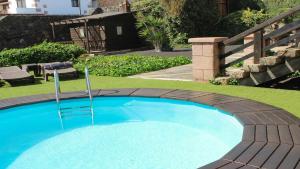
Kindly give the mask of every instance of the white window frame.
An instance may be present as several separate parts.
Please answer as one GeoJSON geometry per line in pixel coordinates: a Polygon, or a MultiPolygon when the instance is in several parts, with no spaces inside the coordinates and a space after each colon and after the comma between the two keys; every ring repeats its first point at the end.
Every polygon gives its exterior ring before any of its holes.
{"type": "Polygon", "coordinates": [[[80,0],[71,0],[71,3],[72,7],[80,7],[80,0]]]}
{"type": "Polygon", "coordinates": [[[121,36],[122,34],[123,36],[123,27],[122,26],[118,26],[116,27],[117,31],[117,35],[121,36]]]}
{"type": "Polygon", "coordinates": [[[26,8],[26,0],[16,0],[17,6],[17,8],[26,8]]]}

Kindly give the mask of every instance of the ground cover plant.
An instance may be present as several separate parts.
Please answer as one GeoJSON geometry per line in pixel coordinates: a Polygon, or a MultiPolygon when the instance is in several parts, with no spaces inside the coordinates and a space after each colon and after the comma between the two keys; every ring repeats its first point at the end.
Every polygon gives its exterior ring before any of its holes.
{"type": "Polygon", "coordinates": [[[189,58],[182,56],[171,57],[155,56],[128,55],[122,56],[98,56],[85,60],[79,60],[79,62],[75,64],[75,68],[80,71],[83,72],[86,65],[89,69],[91,74],[101,76],[106,76],[121,77],[133,75],[141,73],[159,70],[173,67],[188,64],[192,62],[189,58]]]}
{"type": "Polygon", "coordinates": [[[37,63],[44,63],[60,61],[64,61],[73,60],[77,58],[82,54],[86,52],[85,50],[78,46],[70,44],[64,44],[48,42],[43,42],[43,43],[30,47],[18,49],[14,49],[4,50],[0,52],[0,67],[3,66],[18,66],[22,64],[37,63]]]}

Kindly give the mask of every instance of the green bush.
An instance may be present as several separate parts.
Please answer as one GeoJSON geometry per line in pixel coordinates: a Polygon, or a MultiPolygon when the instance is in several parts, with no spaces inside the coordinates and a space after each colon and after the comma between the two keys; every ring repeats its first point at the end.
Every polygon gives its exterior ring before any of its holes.
{"type": "Polygon", "coordinates": [[[130,56],[98,56],[88,60],[82,60],[75,64],[75,68],[83,73],[85,66],[88,66],[91,74],[101,76],[106,76],[121,77],[133,75],[146,72],[154,71],[167,68],[178,66],[191,63],[191,60],[186,57],[181,56],[173,57],[151,56],[128,55],[130,56]]]}
{"type": "Polygon", "coordinates": [[[25,64],[34,63],[43,63],[59,61],[63,61],[72,60],[78,58],[81,54],[85,53],[85,50],[75,45],[69,45],[57,43],[53,43],[43,42],[44,43],[30,47],[19,49],[15,49],[5,50],[0,52],[0,66],[8,66],[25,64]]]}
{"type": "Polygon", "coordinates": [[[230,14],[222,18],[217,24],[214,31],[218,36],[222,36],[231,37],[236,35],[250,28],[250,27],[245,24],[242,20],[243,12],[243,10],[239,11],[237,11],[230,14]]]}
{"type": "Polygon", "coordinates": [[[244,23],[248,26],[251,27],[255,26],[255,25],[263,22],[269,18],[269,15],[264,13],[264,11],[262,10],[259,11],[255,10],[251,10],[249,7],[248,9],[243,11],[242,18],[241,18],[244,23]]]}

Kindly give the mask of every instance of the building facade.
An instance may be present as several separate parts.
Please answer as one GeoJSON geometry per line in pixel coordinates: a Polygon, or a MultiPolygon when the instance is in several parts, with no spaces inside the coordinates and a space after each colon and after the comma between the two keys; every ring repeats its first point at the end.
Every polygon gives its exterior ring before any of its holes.
{"type": "Polygon", "coordinates": [[[61,15],[88,15],[92,13],[95,9],[99,7],[99,1],[97,0],[0,0],[0,14],[28,14],[61,15]]]}

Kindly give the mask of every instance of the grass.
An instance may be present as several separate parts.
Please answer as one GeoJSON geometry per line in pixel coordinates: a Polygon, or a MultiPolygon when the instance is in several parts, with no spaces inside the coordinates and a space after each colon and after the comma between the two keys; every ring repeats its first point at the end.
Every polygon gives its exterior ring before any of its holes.
{"type": "MultiPolygon", "coordinates": [[[[290,112],[299,117],[300,117],[300,106],[299,102],[300,98],[300,91],[295,91],[275,89],[259,88],[239,86],[217,86],[213,85],[194,82],[168,81],[154,80],[134,79],[128,78],[106,77],[101,77],[91,76],[91,83],[93,89],[97,89],[104,88],[102,89],[117,88],[161,88],[178,89],[182,89],[200,91],[204,91],[223,94],[245,98],[254,100],[275,106],[286,110],[290,112]]],[[[39,94],[54,93],[54,83],[50,81],[42,84],[31,85],[19,87],[14,87],[0,88],[0,99],[32,95],[39,94]]],[[[85,84],[84,79],[77,79],[79,80],[63,81],[61,83],[61,87],[63,92],[70,91],[74,91],[85,90],[85,84]]]]}

